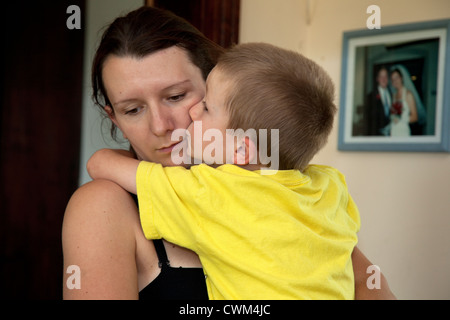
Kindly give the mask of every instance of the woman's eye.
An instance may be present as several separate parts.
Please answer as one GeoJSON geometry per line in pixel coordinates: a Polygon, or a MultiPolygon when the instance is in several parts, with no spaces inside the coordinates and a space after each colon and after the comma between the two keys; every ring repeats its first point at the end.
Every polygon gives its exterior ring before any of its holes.
{"type": "Polygon", "coordinates": [[[174,95],[169,97],[168,100],[171,102],[176,102],[182,100],[185,96],[187,94],[183,93],[182,94],[174,95]]]}
{"type": "Polygon", "coordinates": [[[136,107],[132,108],[128,110],[125,111],[125,114],[128,115],[133,115],[138,113],[141,109],[141,107],[136,107]]]}

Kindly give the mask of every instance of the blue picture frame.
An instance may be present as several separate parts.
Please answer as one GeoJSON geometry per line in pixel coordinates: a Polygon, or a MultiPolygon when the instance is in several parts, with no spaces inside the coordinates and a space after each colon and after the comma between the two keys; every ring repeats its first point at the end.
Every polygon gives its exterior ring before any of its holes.
{"type": "Polygon", "coordinates": [[[341,84],[340,97],[338,144],[338,151],[395,151],[418,152],[450,152],[450,19],[391,26],[383,26],[379,29],[369,29],[344,32],[343,38],[341,84]],[[383,84],[380,69],[384,69],[390,80],[386,91],[380,90],[383,84]],[[380,92],[390,97],[383,114],[380,92]],[[398,85],[395,75],[401,74],[402,86],[398,85]],[[400,107],[400,114],[396,114],[396,107],[400,107]],[[415,110],[415,117],[411,117],[411,110],[415,110]],[[412,119],[417,119],[412,123],[404,124],[412,119]],[[402,121],[403,130],[399,130],[402,121]],[[406,72],[401,73],[399,67],[406,72]]]}

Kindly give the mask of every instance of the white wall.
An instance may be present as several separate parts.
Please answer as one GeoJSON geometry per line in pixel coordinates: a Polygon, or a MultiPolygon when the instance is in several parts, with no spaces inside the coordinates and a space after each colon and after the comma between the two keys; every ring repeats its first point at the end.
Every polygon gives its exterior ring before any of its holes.
{"type": "Polygon", "coordinates": [[[84,76],[83,81],[83,102],[81,144],[80,167],[80,173],[79,184],[81,185],[91,180],[86,170],[86,163],[90,156],[97,150],[101,148],[108,147],[113,148],[120,146],[112,141],[109,134],[109,128],[105,123],[102,133],[101,127],[102,118],[98,109],[94,104],[92,99],[91,80],[91,71],[92,61],[102,33],[102,28],[111,22],[117,17],[141,6],[144,4],[144,0],[90,0],[86,2],[86,12],[82,13],[86,19],[85,32],[84,64],[83,71],[84,76]]]}
{"type": "MultiPolygon", "coordinates": [[[[360,210],[362,225],[359,235],[359,246],[372,262],[379,266],[388,279],[391,288],[399,299],[450,299],[450,154],[426,153],[341,152],[337,150],[337,125],[337,118],[327,146],[315,157],[314,162],[332,165],[342,171],[346,176],[350,191],[360,210]]],[[[240,42],[263,41],[301,52],[324,67],[335,81],[337,92],[336,103],[339,99],[341,67],[342,35],[344,31],[366,28],[366,21],[369,16],[366,12],[367,7],[375,2],[371,0],[279,0],[242,0],[240,42]],[[307,10],[310,5],[310,24],[307,23],[307,10]]],[[[388,25],[450,18],[450,1],[446,0],[379,0],[375,3],[381,8],[381,24],[388,25]]]]}

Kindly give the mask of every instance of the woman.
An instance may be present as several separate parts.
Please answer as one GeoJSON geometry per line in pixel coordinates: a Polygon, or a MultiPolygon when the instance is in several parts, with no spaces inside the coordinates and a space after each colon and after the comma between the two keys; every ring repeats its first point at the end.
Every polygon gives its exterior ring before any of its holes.
{"type": "Polygon", "coordinates": [[[425,114],[420,98],[417,93],[416,89],[409,76],[409,73],[405,67],[401,65],[396,65],[391,68],[391,83],[395,90],[393,95],[391,111],[391,136],[396,137],[409,137],[412,133],[410,128],[415,128],[424,124],[425,114]]]}
{"type": "MultiPolygon", "coordinates": [[[[203,98],[206,77],[223,50],[204,37],[185,21],[167,12],[148,7],[144,7],[115,20],[105,32],[94,60],[92,77],[95,102],[107,113],[113,124],[112,133],[118,127],[129,141],[136,158],[160,163],[167,166],[172,165],[170,154],[174,145],[170,138],[173,131],[178,128],[187,128],[190,123],[189,109],[203,98]]],[[[134,299],[147,297],[165,299],[207,299],[206,287],[199,259],[193,252],[166,242],[149,241],[145,239],[140,224],[135,200],[121,188],[109,181],[95,180],[79,188],[72,197],[66,209],[63,228],[64,271],[72,264],[81,268],[81,289],[69,289],[64,281],[64,299],[134,299]],[[164,259],[164,250],[172,268],[166,267],[164,259]]],[[[353,255],[357,297],[388,298],[393,297],[383,277],[382,290],[370,291],[366,287],[367,267],[372,264],[355,248],[353,255]]]]}

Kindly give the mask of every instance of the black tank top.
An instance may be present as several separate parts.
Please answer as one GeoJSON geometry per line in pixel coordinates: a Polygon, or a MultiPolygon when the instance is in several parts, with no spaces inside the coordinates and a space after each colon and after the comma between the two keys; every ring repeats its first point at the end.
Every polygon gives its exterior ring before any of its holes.
{"type": "MultiPolygon", "coordinates": [[[[153,241],[159,262],[160,273],[155,279],[139,292],[139,300],[208,300],[208,297],[205,278],[202,268],[174,268],[170,266],[170,262],[167,257],[166,251],[162,240],[153,240],[153,241]]],[[[138,200],[136,195],[130,193],[136,204],[138,207],[138,200]]]]}
{"type": "Polygon", "coordinates": [[[139,300],[207,300],[208,298],[205,277],[202,268],[182,268],[184,267],[175,268],[171,267],[165,249],[164,245],[162,240],[153,240],[154,245],[157,253],[161,270],[160,274],[149,284],[139,292],[139,300]]]}

